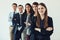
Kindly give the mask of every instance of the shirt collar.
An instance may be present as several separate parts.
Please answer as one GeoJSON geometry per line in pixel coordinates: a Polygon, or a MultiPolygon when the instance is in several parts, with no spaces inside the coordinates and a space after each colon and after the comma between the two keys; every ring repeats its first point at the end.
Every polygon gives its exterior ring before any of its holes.
{"type": "MultiPolygon", "coordinates": [[[[17,11],[15,11],[15,15],[16,13],[17,15],[17,11]]],[[[13,12],[14,14],[14,11],[12,11],[13,12]]]]}
{"type": "Polygon", "coordinates": [[[15,11],[15,14],[17,14],[17,11],[15,11]]]}

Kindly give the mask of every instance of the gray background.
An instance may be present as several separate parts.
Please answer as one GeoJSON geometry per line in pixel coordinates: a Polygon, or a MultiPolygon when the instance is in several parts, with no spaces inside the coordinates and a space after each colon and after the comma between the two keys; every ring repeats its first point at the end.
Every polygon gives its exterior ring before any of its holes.
{"type": "Polygon", "coordinates": [[[53,18],[54,28],[54,32],[52,36],[51,35],[51,40],[60,40],[60,24],[59,26],[60,22],[60,7],[59,3],[60,5],[60,0],[21,0],[23,1],[19,0],[0,0],[0,40],[10,40],[9,31],[8,19],[8,15],[10,12],[11,10],[12,12],[11,5],[11,4],[15,2],[15,3],[25,5],[25,3],[28,3],[26,2],[31,3],[35,1],[40,2],[38,3],[42,2],[46,4],[48,11],[48,15],[52,17],[53,18]]]}

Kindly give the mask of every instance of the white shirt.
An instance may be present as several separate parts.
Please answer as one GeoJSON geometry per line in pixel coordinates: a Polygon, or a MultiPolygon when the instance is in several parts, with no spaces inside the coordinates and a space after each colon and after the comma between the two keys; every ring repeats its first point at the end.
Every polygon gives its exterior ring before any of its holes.
{"type": "MultiPolygon", "coordinates": [[[[8,21],[10,26],[12,25],[12,20],[14,12],[10,12],[9,15],[8,21]]],[[[15,15],[17,13],[15,10],[15,15]]]]}

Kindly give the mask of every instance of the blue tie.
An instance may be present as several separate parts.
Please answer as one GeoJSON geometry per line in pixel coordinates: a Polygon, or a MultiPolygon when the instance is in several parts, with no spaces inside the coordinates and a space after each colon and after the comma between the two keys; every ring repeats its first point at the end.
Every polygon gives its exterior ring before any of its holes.
{"type": "Polygon", "coordinates": [[[13,14],[13,18],[15,14],[15,13],[14,11],[13,14]]]}

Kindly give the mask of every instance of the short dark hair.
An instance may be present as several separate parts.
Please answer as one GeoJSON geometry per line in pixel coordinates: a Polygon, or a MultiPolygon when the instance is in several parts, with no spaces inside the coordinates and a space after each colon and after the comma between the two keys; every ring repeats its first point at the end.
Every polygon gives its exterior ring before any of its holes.
{"type": "Polygon", "coordinates": [[[37,6],[38,4],[38,2],[33,2],[32,4],[37,6]]]}
{"type": "Polygon", "coordinates": [[[17,6],[22,6],[23,8],[23,5],[19,5],[17,6]]]}
{"type": "Polygon", "coordinates": [[[14,3],[11,5],[16,5],[17,8],[17,5],[18,4],[14,3]]]}

